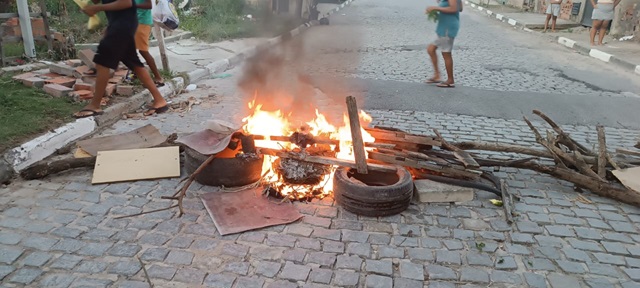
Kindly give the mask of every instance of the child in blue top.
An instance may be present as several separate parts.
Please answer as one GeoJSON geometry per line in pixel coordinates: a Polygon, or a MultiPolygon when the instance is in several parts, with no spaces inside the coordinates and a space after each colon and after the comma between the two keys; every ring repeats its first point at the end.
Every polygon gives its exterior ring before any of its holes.
{"type": "Polygon", "coordinates": [[[438,21],[436,30],[437,38],[433,43],[428,46],[427,50],[432,62],[434,69],[434,76],[424,81],[427,83],[438,83],[437,87],[450,88],[455,87],[453,72],[453,61],[451,52],[453,47],[454,40],[458,33],[460,24],[459,15],[462,10],[462,0],[440,0],[437,6],[432,6],[427,8],[427,13],[434,11],[439,11],[438,21]],[[447,81],[441,81],[441,79],[436,51],[439,47],[444,59],[447,75],[447,81]]]}

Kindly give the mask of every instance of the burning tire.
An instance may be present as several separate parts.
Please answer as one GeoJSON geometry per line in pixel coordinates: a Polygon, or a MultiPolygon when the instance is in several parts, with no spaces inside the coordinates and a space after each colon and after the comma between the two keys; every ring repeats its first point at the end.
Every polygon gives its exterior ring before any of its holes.
{"type": "MultiPolygon", "coordinates": [[[[222,158],[217,158],[200,173],[196,176],[195,181],[201,184],[211,186],[215,186],[236,187],[248,185],[256,182],[261,178],[261,174],[263,162],[263,156],[248,156],[246,157],[222,158]]],[[[185,168],[189,174],[194,172],[209,156],[200,153],[188,147],[185,147],[185,168]]]]}
{"type": "Polygon", "coordinates": [[[397,214],[407,209],[411,201],[413,194],[413,188],[412,175],[404,168],[398,167],[397,174],[371,171],[367,174],[359,174],[353,169],[340,167],[336,171],[334,177],[334,185],[333,187],[335,200],[348,211],[359,215],[375,217],[380,216],[387,216],[397,214]]]}

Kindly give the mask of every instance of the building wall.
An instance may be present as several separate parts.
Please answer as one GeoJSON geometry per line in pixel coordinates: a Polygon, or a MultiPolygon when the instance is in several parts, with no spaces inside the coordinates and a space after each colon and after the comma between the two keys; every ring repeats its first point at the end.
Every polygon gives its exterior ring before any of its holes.
{"type": "MultiPolygon", "coordinates": [[[[582,14],[584,9],[584,2],[581,0],[563,0],[561,7],[560,14],[557,18],[579,22],[582,18],[582,14]],[[582,3],[580,9],[580,13],[577,15],[571,15],[573,3],[582,3]]],[[[537,13],[545,14],[549,1],[539,0],[537,7],[537,13]]]]}
{"type": "Polygon", "coordinates": [[[624,36],[635,35],[634,40],[640,41],[640,0],[622,0],[615,10],[615,15],[612,24],[610,34],[617,36],[624,36]]]}

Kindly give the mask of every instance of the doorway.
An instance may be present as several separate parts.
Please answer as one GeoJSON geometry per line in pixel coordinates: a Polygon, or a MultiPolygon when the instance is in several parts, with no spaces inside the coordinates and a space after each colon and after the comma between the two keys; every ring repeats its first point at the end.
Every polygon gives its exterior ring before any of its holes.
{"type": "Polygon", "coordinates": [[[591,17],[593,10],[594,9],[592,4],[591,1],[586,0],[584,4],[585,5],[582,19],[581,24],[584,26],[588,27],[592,27],[592,21],[591,17]]]}

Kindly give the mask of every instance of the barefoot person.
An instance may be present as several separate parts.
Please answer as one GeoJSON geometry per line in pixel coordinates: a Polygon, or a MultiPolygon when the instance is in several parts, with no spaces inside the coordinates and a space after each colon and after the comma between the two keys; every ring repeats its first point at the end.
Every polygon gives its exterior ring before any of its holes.
{"type": "Polygon", "coordinates": [[[544,27],[544,32],[547,32],[548,28],[549,21],[552,20],[551,29],[552,32],[555,32],[556,22],[560,12],[562,0],[551,0],[546,10],[546,19],[544,27]]]}
{"type": "Polygon", "coordinates": [[[450,88],[455,87],[453,72],[453,66],[452,51],[454,40],[457,35],[460,25],[459,14],[462,10],[462,0],[440,0],[438,6],[432,6],[427,8],[427,13],[434,11],[439,11],[438,21],[436,30],[437,38],[433,43],[428,46],[427,51],[431,59],[434,70],[434,76],[424,82],[428,83],[438,83],[437,87],[450,88]],[[441,77],[438,65],[438,60],[436,51],[439,47],[443,57],[447,74],[447,81],[441,81],[441,77]]]}
{"type": "Polygon", "coordinates": [[[597,4],[595,0],[590,0],[594,8],[591,17],[593,21],[592,26],[590,33],[590,43],[592,46],[599,45],[603,45],[603,41],[610,22],[614,16],[614,9],[620,2],[620,0],[597,0],[597,4]],[[596,35],[599,30],[599,39],[596,45],[595,39],[596,35]]]}
{"type": "Polygon", "coordinates": [[[154,59],[149,52],[149,41],[153,24],[151,12],[152,5],[150,0],[136,0],[138,24],[135,36],[135,42],[136,48],[140,54],[145,60],[154,76],[154,82],[158,88],[164,86],[164,82],[157,67],[154,59]]]}
{"type": "Polygon", "coordinates": [[[101,108],[101,101],[105,93],[106,88],[110,75],[110,69],[117,69],[119,62],[124,63],[129,69],[133,70],[141,81],[145,88],[149,90],[153,97],[153,102],[148,111],[144,112],[146,116],[158,113],[162,113],[168,110],[167,104],[158,90],[150,76],[137,56],[134,37],[136,29],[138,24],[135,6],[133,0],[96,0],[91,0],[95,5],[86,6],[83,10],[85,14],[92,16],[103,10],[108,18],[108,26],[105,34],[98,47],[97,52],[93,60],[96,65],[96,70],[97,74],[94,92],[94,96],[89,104],[82,110],[74,114],[74,117],[81,118],[104,114],[101,108]],[[97,3],[102,1],[102,5],[97,3]]]}

